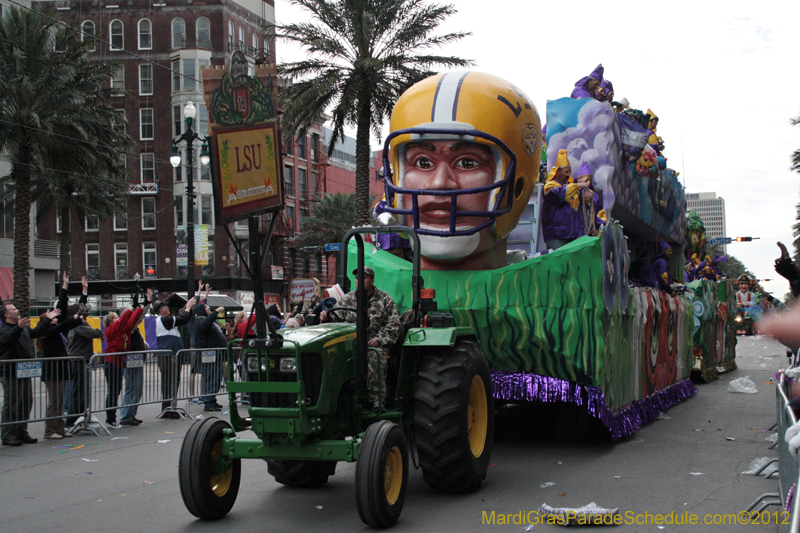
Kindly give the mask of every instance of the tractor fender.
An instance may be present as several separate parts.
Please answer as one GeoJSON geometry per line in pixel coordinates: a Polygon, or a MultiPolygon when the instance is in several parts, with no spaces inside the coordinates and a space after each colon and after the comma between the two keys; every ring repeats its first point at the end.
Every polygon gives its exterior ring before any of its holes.
{"type": "Polygon", "coordinates": [[[460,338],[477,338],[475,330],[469,327],[427,327],[425,328],[412,328],[407,331],[403,346],[405,348],[434,347],[453,347],[460,338]]]}

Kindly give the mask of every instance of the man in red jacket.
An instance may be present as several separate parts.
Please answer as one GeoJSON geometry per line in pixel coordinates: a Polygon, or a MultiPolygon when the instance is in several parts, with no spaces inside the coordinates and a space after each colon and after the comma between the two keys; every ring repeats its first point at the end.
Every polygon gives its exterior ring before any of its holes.
{"type": "Polygon", "coordinates": [[[120,316],[113,312],[109,313],[104,319],[105,331],[105,336],[107,344],[104,361],[104,371],[107,385],[106,412],[106,424],[115,429],[121,428],[116,421],[116,410],[122,386],[123,375],[125,366],[125,355],[113,355],[116,353],[129,351],[130,347],[132,329],[144,312],[144,308],[139,307],[134,310],[128,309],[120,316]]]}

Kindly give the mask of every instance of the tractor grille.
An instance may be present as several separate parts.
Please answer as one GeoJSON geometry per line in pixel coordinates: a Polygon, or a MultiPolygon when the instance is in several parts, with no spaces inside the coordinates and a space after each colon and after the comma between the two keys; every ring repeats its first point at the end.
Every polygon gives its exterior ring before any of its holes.
{"type": "MultiPolygon", "coordinates": [[[[306,397],[308,402],[308,406],[315,406],[319,399],[323,376],[322,360],[319,353],[305,353],[301,355],[302,369],[302,380],[304,381],[306,397]]],[[[297,395],[284,393],[250,393],[250,403],[252,407],[293,408],[297,407],[297,395]]],[[[272,368],[269,372],[269,381],[274,382],[296,382],[296,373],[280,372],[272,368]]],[[[250,381],[258,381],[258,374],[251,373],[247,376],[250,381]]],[[[276,359],[275,367],[279,366],[276,359]]]]}

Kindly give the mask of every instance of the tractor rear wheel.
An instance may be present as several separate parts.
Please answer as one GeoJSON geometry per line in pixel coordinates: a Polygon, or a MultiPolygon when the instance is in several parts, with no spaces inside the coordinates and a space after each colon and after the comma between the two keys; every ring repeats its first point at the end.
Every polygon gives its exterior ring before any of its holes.
{"type": "Polygon", "coordinates": [[[324,485],[328,480],[329,476],[334,474],[336,466],[336,461],[310,461],[288,460],[267,460],[269,474],[273,476],[277,482],[290,487],[301,488],[309,488],[324,485]]]}
{"type": "Polygon", "coordinates": [[[193,515],[205,520],[222,518],[228,513],[234,504],[238,494],[241,476],[241,459],[233,459],[224,472],[220,467],[220,454],[224,430],[232,427],[225,421],[213,417],[198,421],[191,427],[183,441],[179,458],[179,484],[182,497],[187,508],[193,515]]]}
{"type": "Polygon", "coordinates": [[[424,356],[418,378],[414,421],[415,435],[423,477],[430,487],[442,492],[457,493],[473,492],[478,489],[487,472],[493,442],[494,414],[492,387],[488,364],[479,345],[474,340],[459,340],[452,349],[435,354],[424,356]]]}
{"type": "Polygon", "coordinates": [[[364,523],[375,528],[386,528],[395,524],[403,508],[408,482],[408,446],[403,432],[397,424],[387,420],[383,420],[372,424],[367,428],[360,447],[356,465],[356,496],[359,515],[364,523]]]}

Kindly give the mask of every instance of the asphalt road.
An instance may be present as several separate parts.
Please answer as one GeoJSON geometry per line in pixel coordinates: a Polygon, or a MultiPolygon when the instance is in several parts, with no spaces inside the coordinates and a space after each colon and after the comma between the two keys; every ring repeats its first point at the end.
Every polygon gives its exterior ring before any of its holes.
{"type": "MultiPolygon", "coordinates": [[[[761,337],[738,337],[737,358],[738,369],[709,384],[698,385],[699,393],[669,410],[665,417],[649,424],[632,436],[615,443],[565,442],[559,438],[569,413],[534,411],[526,407],[505,408],[499,415],[489,475],[479,491],[470,495],[443,495],[428,489],[419,470],[412,470],[404,511],[393,531],[510,531],[559,531],[558,525],[497,524],[500,515],[527,514],[545,503],[553,507],[577,507],[593,502],[604,508],[617,508],[625,516],[690,513],[699,516],[741,512],[762,493],[778,491],[778,481],[743,474],[754,458],[778,456],[776,450],[768,450],[767,429],[775,422],[775,386],[768,381],[786,362],[785,351],[777,342],[761,337]],[[757,394],[734,394],[725,390],[731,379],[749,375],[759,389],[757,394]],[[484,523],[495,512],[495,525],[484,523]]],[[[327,486],[317,489],[292,489],[276,484],[261,461],[244,461],[241,488],[232,512],[220,522],[197,521],[184,507],[178,488],[178,452],[191,421],[157,420],[155,406],[145,406],[138,415],[146,421],[139,427],[114,430],[111,437],[78,436],[58,441],[42,440],[43,424],[31,424],[31,433],[40,439],[38,444],[0,448],[0,522],[4,531],[59,531],[194,532],[217,531],[242,532],[265,531],[367,531],[357,514],[354,493],[354,464],[341,463],[327,486]],[[79,449],[58,448],[67,445],[84,445],[79,449]]],[[[615,531],[776,531],[775,518],[782,518],[773,506],[770,525],[725,526],[618,525],[615,531]]],[[[190,405],[191,414],[202,414],[202,406],[190,405]]]]}

